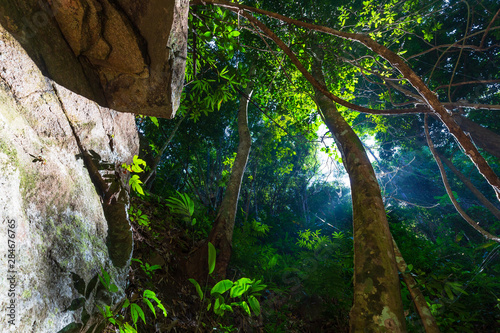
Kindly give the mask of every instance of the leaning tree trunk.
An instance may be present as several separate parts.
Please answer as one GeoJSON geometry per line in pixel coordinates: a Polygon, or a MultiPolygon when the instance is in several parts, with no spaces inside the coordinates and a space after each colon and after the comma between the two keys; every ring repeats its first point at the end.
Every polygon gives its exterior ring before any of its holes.
{"type": "Polygon", "coordinates": [[[394,239],[393,238],[394,249],[398,269],[402,276],[402,277],[411,296],[416,309],[420,317],[426,333],[439,333],[440,331],[436,321],[432,314],[430,309],[424,296],[420,290],[416,281],[408,270],[407,265],[394,239]]]}
{"type": "MultiPolygon", "coordinates": [[[[333,136],[342,155],[343,163],[349,175],[352,194],[353,217],[354,253],[354,302],[350,314],[350,332],[405,332],[405,324],[398,272],[395,259],[394,249],[379,185],[374,171],[360,140],[353,130],[340,114],[332,101],[319,91],[315,89],[315,101],[322,113],[325,122],[333,136]]],[[[315,59],[313,66],[313,74],[316,80],[325,85],[322,69],[322,50],[317,51],[321,53],[320,60],[315,59]]]]}
{"type": "Polygon", "coordinates": [[[226,272],[230,259],[232,251],[232,239],[239,195],[243,176],[249,156],[251,145],[251,138],[248,126],[248,102],[252,92],[252,84],[249,83],[240,99],[238,114],[238,123],[239,143],[237,153],[225,193],[212,229],[208,239],[215,247],[218,251],[215,270],[215,273],[218,278],[225,278],[226,272]]]}

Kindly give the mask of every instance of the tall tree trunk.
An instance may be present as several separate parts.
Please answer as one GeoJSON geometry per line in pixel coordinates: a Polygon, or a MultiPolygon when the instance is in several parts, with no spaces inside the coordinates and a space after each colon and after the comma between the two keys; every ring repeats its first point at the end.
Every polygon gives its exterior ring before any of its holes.
{"type": "MultiPolygon", "coordinates": [[[[400,290],[400,286],[391,233],[390,233],[380,189],[375,173],[359,138],[338,111],[335,104],[321,92],[315,88],[315,101],[322,113],[325,122],[333,136],[342,155],[343,163],[349,175],[352,194],[353,216],[354,254],[354,300],[350,315],[350,332],[405,332],[405,321],[400,290]]],[[[321,84],[325,85],[322,69],[323,51],[318,49],[319,59],[315,59],[313,66],[313,75],[321,84]]]]}
{"type": "Polygon", "coordinates": [[[232,251],[232,239],[239,195],[242,181],[251,147],[251,138],[248,126],[248,102],[252,93],[252,89],[253,84],[249,83],[240,99],[238,114],[238,123],[239,143],[236,157],[231,172],[227,187],[214,224],[208,239],[219,251],[217,256],[215,272],[216,276],[221,279],[225,278],[232,251]]]}

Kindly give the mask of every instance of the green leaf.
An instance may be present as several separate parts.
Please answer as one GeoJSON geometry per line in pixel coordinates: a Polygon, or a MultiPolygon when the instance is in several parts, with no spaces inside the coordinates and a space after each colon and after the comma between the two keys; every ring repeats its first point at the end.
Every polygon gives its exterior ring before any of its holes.
{"type": "Polygon", "coordinates": [[[141,167],[142,164],[145,167],[147,165],[145,161],[137,157],[139,156],[135,155],[134,154],[133,161],[133,162],[131,166],[132,171],[137,173],[144,172],[144,171],[141,167]]]}
{"type": "Polygon", "coordinates": [[[200,286],[196,280],[191,278],[188,280],[195,286],[196,290],[197,291],[201,301],[202,299],[203,301],[203,293],[200,286]]]}
{"type": "Polygon", "coordinates": [[[165,317],[167,317],[167,312],[165,308],[161,302],[158,299],[156,300],[157,302],[158,309],[159,307],[162,311],[165,317]]]}
{"type": "Polygon", "coordinates": [[[453,300],[454,298],[454,296],[451,290],[449,285],[447,283],[444,287],[444,289],[449,299],[453,300]]]}
{"type": "Polygon", "coordinates": [[[122,308],[128,308],[126,307],[130,306],[130,302],[127,298],[122,306],[122,308]]]}
{"type": "Polygon", "coordinates": [[[220,305],[220,309],[226,311],[228,310],[229,311],[233,312],[232,306],[228,304],[223,303],[223,304],[220,305]]]}
{"type": "Polygon", "coordinates": [[[257,316],[260,315],[261,310],[259,301],[252,295],[248,297],[248,303],[249,303],[251,308],[253,311],[257,316]]]}
{"type": "Polygon", "coordinates": [[[138,175],[134,175],[130,178],[129,183],[133,190],[142,195],[144,195],[144,192],[140,184],[142,184],[142,181],[140,180],[138,175]]]}
{"type": "Polygon", "coordinates": [[[150,120],[157,126],[155,127],[159,127],[159,123],[157,118],[152,116],[151,115],[150,120]]]}
{"type": "Polygon", "coordinates": [[[145,298],[142,299],[143,303],[145,303],[150,309],[153,314],[154,314],[154,315],[156,319],[156,315],[155,310],[153,305],[150,301],[149,299],[145,298]]]}
{"type": "Polygon", "coordinates": [[[251,314],[250,309],[246,301],[243,301],[239,302],[234,302],[230,304],[235,305],[236,305],[240,307],[250,316],[251,314]]]}
{"type": "Polygon", "coordinates": [[[156,270],[161,269],[161,266],[159,265],[152,265],[154,266],[150,266],[148,270],[152,271],[156,270]]]}
{"type": "Polygon", "coordinates": [[[105,271],[101,266],[101,272],[102,276],[100,275],[99,274],[99,278],[104,287],[107,289],[109,288],[110,277],[107,271],[105,271]]]}
{"type": "Polygon", "coordinates": [[[112,292],[118,292],[118,287],[114,284],[110,284],[109,287],[109,291],[112,292]]]}
{"type": "Polygon", "coordinates": [[[234,285],[231,289],[230,293],[230,297],[239,297],[242,295],[251,288],[251,284],[252,282],[250,279],[246,278],[242,278],[240,279],[234,283],[234,285]]]}
{"type": "Polygon", "coordinates": [[[125,333],[137,333],[137,332],[130,324],[126,322],[123,326],[124,332],[125,333]]]}
{"type": "Polygon", "coordinates": [[[144,321],[142,322],[146,323],[144,313],[140,306],[135,303],[132,303],[130,308],[133,321],[133,322],[135,326],[138,318],[139,317],[144,321]]]}
{"type": "Polygon", "coordinates": [[[215,268],[216,258],[216,251],[214,246],[210,241],[208,244],[208,262],[209,274],[212,274],[215,268]]]}
{"type": "Polygon", "coordinates": [[[224,311],[220,309],[220,302],[219,298],[217,298],[214,303],[214,307],[213,309],[214,313],[218,314],[216,315],[221,315],[221,317],[224,313],[224,311]]]}
{"type": "Polygon", "coordinates": [[[202,34],[203,36],[208,38],[209,37],[211,36],[211,32],[209,31],[206,32],[202,34]]]}
{"type": "Polygon", "coordinates": [[[240,32],[236,30],[233,31],[232,30],[229,34],[229,37],[234,38],[232,37],[236,37],[240,35],[240,32]]]}
{"type": "Polygon", "coordinates": [[[227,291],[233,286],[233,282],[230,280],[226,280],[228,279],[220,281],[212,288],[211,293],[211,295],[218,293],[218,294],[222,294],[227,291]]]}
{"type": "Polygon", "coordinates": [[[148,289],[145,289],[143,293],[143,297],[154,299],[156,299],[156,294],[152,291],[148,289]]]}
{"type": "Polygon", "coordinates": [[[250,317],[251,314],[250,309],[248,305],[244,300],[241,305],[241,306],[250,317]]]}

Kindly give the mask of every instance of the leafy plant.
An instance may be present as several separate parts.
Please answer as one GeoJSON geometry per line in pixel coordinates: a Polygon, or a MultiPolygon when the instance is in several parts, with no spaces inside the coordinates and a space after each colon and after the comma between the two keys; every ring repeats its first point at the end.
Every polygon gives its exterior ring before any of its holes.
{"type": "Polygon", "coordinates": [[[171,208],[173,213],[176,214],[181,215],[184,221],[189,225],[194,226],[196,223],[196,218],[193,218],[194,210],[194,203],[189,196],[185,193],[181,193],[177,191],[178,197],[172,196],[166,200],[168,202],[167,206],[171,208]]]}
{"type": "MultiPolygon", "coordinates": [[[[194,285],[201,302],[205,302],[207,305],[201,308],[209,311],[212,309],[215,314],[222,317],[227,311],[234,312],[234,307],[239,307],[249,316],[253,314],[260,315],[261,311],[260,304],[257,297],[261,295],[259,292],[265,289],[268,286],[263,284],[261,280],[255,280],[243,277],[234,282],[228,279],[222,280],[217,283],[211,288],[209,297],[206,295],[207,287],[204,292],[198,282],[194,279],[188,279],[194,285]]],[[[209,276],[214,272],[216,261],[216,250],[212,243],[208,242],[208,260],[209,276]]]]}
{"type": "Polygon", "coordinates": [[[115,284],[111,283],[111,279],[109,273],[106,271],[101,267],[101,274],[103,275],[99,275],[99,279],[102,284],[107,291],[112,292],[118,292],[118,288],[115,284]]]}
{"type": "MultiPolygon", "coordinates": [[[[147,167],[147,165],[145,161],[141,159],[136,155],[134,155],[133,160],[134,161],[130,164],[123,163],[121,167],[132,173],[140,173],[144,172],[147,167]]],[[[133,190],[142,195],[144,195],[144,192],[141,185],[142,183],[139,176],[137,175],[132,175],[129,181],[129,184],[133,190]]]]}
{"type": "Polygon", "coordinates": [[[140,259],[132,258],[131,260],[139,263],[142,269],[150,279],[154,274],[155,269],[156,270],[161,269],[161,266],[159,265],[152,265],[152,266],[148,263],[143,263],[140,259]]]}
{"type": "Polygon", "coordinates": [[[140,225],[145,227],[150,230],[150,221],[147,215],[142,213],[141,209],[137,208],[137,209],[133,206],[131,206],[128,211],[130,219],[132,222],[136,222],[140,225]]]}
{"type": "MultiPolygon", "coordinates": [[[[146,325],[145,314],[141,307],[136,302],[132,302],[127,298],[124,303],[116,310],[114,312],[108,304],[103,307],[98,306],[105,319],[119,329],[120,333],[137,333],[137,322],[140,317],[146,325]],[[130,313],[132,320],[132,325],[124,320],[126,319],[120,314],[121,310],[130,308],[130,313]]],[[[161,309],[165,317],[167,316],[167,312],[161,301],[157,297],[153,291],[146,289],[143,293],[141,300],[143,304],[147,305],[156,318],[156,311],[152,301],[154,301],[159,309],[161,309]]],[[[99,280],[107,291],[112,292],[118,292],[118,287],[113,283],[111,281],[110,275],[101,267],[101,273],[99,276],[99,280]]]]}

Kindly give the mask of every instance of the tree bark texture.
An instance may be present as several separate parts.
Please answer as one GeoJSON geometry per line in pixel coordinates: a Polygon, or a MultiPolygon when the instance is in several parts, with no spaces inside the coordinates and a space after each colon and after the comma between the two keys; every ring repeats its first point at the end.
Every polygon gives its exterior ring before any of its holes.
{"type": "Polygon", "coordinates": [[[248,125],[248,105],[249,99],[252,93],[253,86],[250,82],[240,99],[238,114],[238,123],[239,143],[236,157],[231,172],[227,187],[214,224],[209,236],[209,240],[215,247],[218,251],[215,272],[216,276],[221,279],[225,278],[232,251],[232,241],[235,219],[240,191],[243,175],[245,171],[251,147],[251,137],[248,125]]]}
{"type": "Polygon", "coordinates": [[[432,314],[428,306],[424,296],[418,287],[417,283],[411,274],[407,269],[407,265],[394,239],[393,238],[394,250],[398,269],[401,274],[409,292],[412,298],[414,304],[420,317],[426,333],[439,333],[440,331],[435,319],[432,314]]]}
{"type": "Polygon", "coordinates": [[[476,145],[484,150],[500,159],[500,136],[494,132],[488,129],[483,127],[459,114],[453,114],[453,118],[457,123],[463,131],[469,133],[473,140],[476,145]]]}
{"type": "MultiPolygon", "coordinates": [[[[349,175],[351,186],[353,210],[354,260],[354,300],[350,315],[350,332],[405,332],[405,321],[400,290],[400,286],[391,234],[389,228],[379,185],[376,178],[375,173],[359,138],[338,111],[335,104],[319,90],[315,89],[315,101],[321,110],[326,124],[332,134],[341,153],[344,165],[349,175]]],[[[322,56],[321,60],[315,59],[313,67],[313,74],[316,80],[325,85],[321,64],[322,56]]]]}

